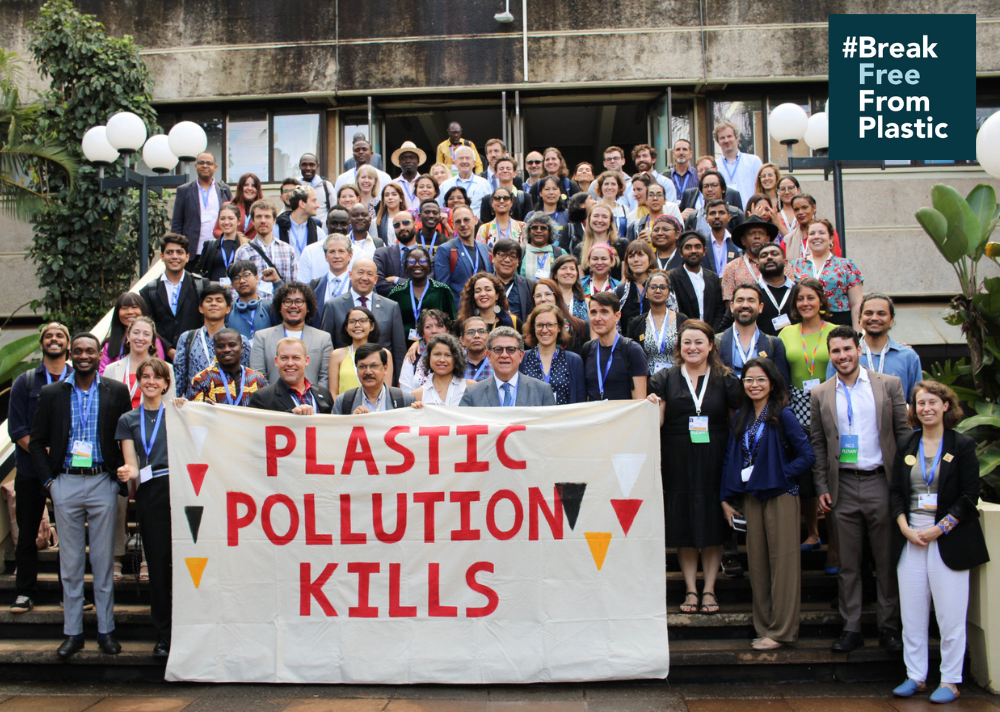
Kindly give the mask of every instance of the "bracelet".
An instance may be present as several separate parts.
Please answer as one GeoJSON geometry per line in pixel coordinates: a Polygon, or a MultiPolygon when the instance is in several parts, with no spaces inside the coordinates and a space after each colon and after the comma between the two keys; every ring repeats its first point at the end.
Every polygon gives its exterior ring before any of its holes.
{"type": "Polygon", "coordinates": [[[944,516],[944,518],[936,525],[941,529],[944,534],[948,534],[958,523],[951,514],[944,516]]]}

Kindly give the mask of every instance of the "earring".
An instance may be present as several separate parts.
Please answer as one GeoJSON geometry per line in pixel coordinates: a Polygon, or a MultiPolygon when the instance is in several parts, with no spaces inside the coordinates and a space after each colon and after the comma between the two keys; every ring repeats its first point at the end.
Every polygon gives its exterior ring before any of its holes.
{"type": "Polygon", "coordinates": [[[495,314],[499,314],[501,311],[501,306],[500,308],[499,304],[495,304],[493,310],[495,314]]]}

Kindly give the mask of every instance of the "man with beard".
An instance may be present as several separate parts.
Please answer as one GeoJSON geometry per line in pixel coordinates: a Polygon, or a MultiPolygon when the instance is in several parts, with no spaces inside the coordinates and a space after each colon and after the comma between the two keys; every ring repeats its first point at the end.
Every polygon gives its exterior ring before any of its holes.
{"type": "MultiPolygon", "coordinates": [[[[450,189],[457,186],[465,189],[470,205],[475,215],[480,214],[482,200],[492,194],[488,182],[473,172],[474,162],[479,160],[473,148],[463,145],[455,151],[457,171],[453,177],[447,180],[441,185],[438,200],[440,206],[444,206],[445,197],[450,189]]],[[[481,164],[477,164],[481,172],[481,164]]]]}
{"type": "Polygon", "coordinates": [[[418,167],[426,162],[426,153],[410,141],[405,141],[391,156],[392,163],[401,169],[401,175],[393,181],[403,189],[406,204],[402,207],[408,210],[418,210],[419,202],[415,192],[415,184],[419,176],[418,167]]]}
{"type": "MultiPolygon", "coordinates": [[[[864,296],[860,308],[860,322],[863,332],[861,344],[861,363],[870,370],[899,377],[902,383],[904,395],[908,398],[914,386],[923,376],[919,357],[914,350],[891,339],[888,332],[894,325],[895,308],[893,302],[889,296],[879,293],[871,293],[864,296]]],[[[827,370],[827,378],[831,378],[835,371],[831,360],[827,370]]]]}
{"type": "Polygon", "coordinates": [[[843,632],[831,649],[836,652],[849,652],[865,644],[861,630],[862,600],[861,565],[865,534],[870,542],[875,565],[877,588],[876,614],[880,645],[889,652],[901,652],[899,593],[892,549],[893,532],[896,528],[889,499],[889,483],[899,441],[913,432],[907,423],[907,405],[900,378],[860,367],[859,335],[850,326],[838,326],[827,334],[828,353],[837,375],[810,390],[811,412],[810,437],[816,457],[813,473],[820,509],[832,517],[835,527],[839,557],[838,585],[840,614],[844,624],[843,632]]]}
{"type": "Polygon", "coordinates": [[[524,182],[523,187],[525,191],[529,191],[532,185],[542,178],[543,174],[543,157],[541,153],[536,151],[530,151],[525,158],[525,168],[528,173],[528,177],[524,182]]]}
{"type": "Polygon", "coordinates": [[[261,293],[269,296],[274,293],[275,285],[283,281],[297,280],[297,256],[295,250],[289,244],[276,239],[273,230],[275,224],[276,212],[272,203],[265,199],[255,201],[251,206],[250,213],[257,234],[253,240],[238,249],[235,257],[236,261],[251,260],[257,265],[258,273],[263,279],[258,285],[258,289],[261,293]]]}
{"type": "MultiPolygon", "coordinates": [[[[378,248],[375,252],[373,259],[377,267],[378,279],[375,291],[385,297],[399,281],[405,280],[406,272],[405,268],[407,252],[414,246],[416,241],[415,221],[409,210],[402,210],[392,217],[392,224],[397,240],[397,244],[378,248]]],[[[429,201],[428,206],[438,207],[434,201],[429,201]]]]}
{"type": "MultiPolygon", "coordinates": [[[[708,237],[711,231],[707,218],[707,211],[709,203],[714,200],[722,200],[727,193],[727,188],[725,180],[717,170],[707,170],[702,176],[699,183],[699,189],[702,200],[701,205],[695,210],[681,210],[684,216],[684,228],[696,230],[708,237]]],[[[725,201],[730,217],[729,222],[734,229],[744,218],[744,212],[725,201]]]]}
{"type": "MultiPolygon", "coordinates": [[[[777,239],[778,229],[774,224],[754,215],[732,230],[732,242],[744,251],[742,258],[729,261],[721,275],[723,298],[728,307],[736,287],[743,284],[755,283],[759,280],[758,254],[764,244],[777,239]]],[[[786,273],[788,277],[792,277],[793,273],[789,264],[786,273]]]]}
{"type": "Polygon", "coordinates": [[[461,342],[466,352],[467,360],[465,378],[473,380],[478,382],[490,378],[493,374],[493,369],[488,357],[487,346],[488,329],[485,321],[477,315],[464,320],[461,342]]]}
{"type": "Polygon", "coordinates": [[[677,197],[681,198],[689,188],[696,188],[699,177],[696,170],[691,166],[690,161],[693,154],[691,142],[686,139],[679,139],[674,142],[673,153],[673,166],[670,172],[670,178],[675,187],[677,197]]]}
{"type": "MultiPolygon", "coordinates": [[[[355,142],[353,146],[353,152],[355,161],[355,165],[340,175],[335,182],[335,195],[343,186],[357,183],[357,171],[361,166],[371,164],[373,155],[371,144],[366,140],[362,139],[355,142]]],[[[378,179],[379,190],[390,182],[391,178],[383,171],[374,166],[372,166],[376,171],[378,179]]]]}
{"type": "MultiPolygon", "coordinates": [[[[318,203],[315,218],[319,225],[325,224],[326,218],[335,198],[334,187],[330,181],[318,175],[319,162],[315,154],[307,153],[300,158],[299,166],[302,177],[301,185],[313,187],[318,203]]],[[[282,183],[282,198],[284,201],[285,183],[282,183]]]]}
{"type": "Polygon", "coordinates": [[[680,222],[670,215],[662,215],[653,222],[650,237],[651,245],[656,255],[656,263],[655,268],[666,271],[672,270],[681,266],[683,262],[677,246],[677,239],[681,232],[680,222]]]}
{"type": "Polygon", "coordinates": [[[716,199],[708,202],[706,212],[707,224],[710,230],[708,235],[709,249],[707,249],[704,266],[721,277],[727,264],[741,256],[741,250],[735,243],[728,229],[731,217],[727,204],[722,199],[716,199]]]}
{"type": "Polygon", "coordinates": [[[452,290],[457,305],[459,304],[461,292],[470,277],[479,272],[494,273],[490,255],[486,245],[475,240],[475,229],[476,221],[471,209],[465,206],[459,206],[452,212],[452,219],[455,229],[456,237],[442,245],[435,253],[434,262],[434,277],[437,281],[447,284],[452,290]]]}
{"type": "Polygon", "coordinates": [[[334,348],[330,334],[308,325],[314,317],[317,306],[315,295],[309,286],[300,282],[285,282],[278,290],[273,301],[273,309],[281,316],[282,324],[259,331],[255,335],[250,357],[250,367],[266,376],[269,384],[275,384],[281,377],[281,367],[275,362],[278,341],[290,337],[302,339],[309,362],[306,366],[305,376],[312,382],[326,388],[328,384],[328,372],[329,358],[334,348]]]}
{"type": "Polygon", "coordinates": [[[195,376],[188,391],[191,400],[198,402],[206,402],[244,407],[248,406],[252,394],[268,385],[264,375],[245,366],[244,362],[246,349],[245,338],[233,328],[224,328],[214,334],[213,341],[216,361],[195,376]]]}
{"type": "Polygon", "coordinates": [[[725,315],[725,307],[722,299],[721,284],[718,275],[713,271],[703,268],[708,240],[697,231],[687,231],[681,234],[678,244],[684,264],[670,271],[672,291],[677,300],[678,312],[697,318],[711,325],[717,332],[721,329],[725,315]]]}
{"type": "Polygon", "coordinates": [[[20,533],[15,550],[16,572],[16,592],[15,601],[10,608],[11,613],[25,613],[33,608],[37,582],[38,559],[36,534],[46,511],[47,492],[36,475],[29,451],[31,431],[40,392],[43,386],[64,380],[73,370],[67,363],[70,336],[68,328],[56,321],[43,326],[40,337],[43,362],[35,369],[18,375],[11,386],[7,425],[10,440],[16,444],[14,489],[16,497],[16,523],[20,533]]]}
{"type": "Polygon", "coordinates": [[[719,353],[723,363],[733,371],[738,377],[742,375],[743,364],[752,358],[770,358],[775,364],[785,381],[786,385],[790,384],[790,374],[783,342],[776,337],[763,333],[757,323],[762,312],[764,295],[761,287],[752,281],[737,286],[731,301],[731,309],[734,319],[734,324],[720,335],[719,353]]]}
{"type": "Polygon", "coordinates": [[[757,258],[757,264],[760,274],[758,281],[765,295],[763,311],[759,323],[761,330],[771,336],[776,336],[780,330],[791,323],[790,316],[791,303],[789,298],[794,282],[790,275],[790,267],[784,258],[784,253],[778,243],[770,242],[760,247],[757,258]]]}
{"type": "Polygon", "coordinates": [[[345,160],[343,166],[343,171],[348,171],[352,169],[357,165],[362,165],[357,162],[357,158],[360,152],[362,158],[362,164],[366,162],[371,164],[376,169],[383,170],[384,167],[381,155],[373,153],[365,135],[363,132],[356,132],[352,138],[352,156],[345,160]]]}
{"type": "MultiPolygon", "coordinates": [[[[119,418],[132,409],[128,386],[112,379],[99,377],[100,342],[92,333],[79,333],[71,341],[71,353],[74,370],[67,378],[42,388],[31,430],[29,446],[35,473],[52,498],[60,536],[59,557],[64,607],[64,639],[56,654],[64,660],[84,648],[83,621],[85,567],[88,547],[97,615],[98,647],[106,654],[119,654],[121,646],[114,636],[113,598],[113,552],[119,496],[126,495],[125,484],[117,482],[117,470],[124,462],[115,434],[119,418]]],[[[24,531],[23,536],[34,536],[36,532],[24,531]]]]}
{"type": "Polygon", "coordinates": [[[657,183],[663,187],[666,201],[671,202],[677,202],[676,190],[670,178],[659,173],[654,168],[657,155],[657,150],[648,144],[639,144],[632,149],[632,158],[638,172],[647,174],[657,183]]]}
{"type": "MultiPolygon", "coordinates": [[[[485,145],[485,153],[487,160],[487,165],[486,169],[477,175],[487,180],[491,187],[491,191],[503,184],[497,172],[496,164],[499,158],[507,155],[507,147],[501,139],[493,138],[487,141],[485,145]]],[[[513,176],[512,181],[514,186],[520,189],[522,182],[519,177],[513,176]]]]}
{"type": "Polygon", "coordinates": [[[351,389],[337,396],[332,412],[336,414],[351,414],[358,415],[396,409],[409,406],[422,408],[424,403],[416,401],[413,395],[387,385],[388,367],[388,352],[379,344],[367,343],[361,345],[354,355],[355,365],[361,387],[351,389]]]}
{"type": "Polygon", "coordinates": [[[333,399],[328,389],[310,381],[305,377],[311,361],[305,342],[293,336],[277,340],[273,369],[279,377],[276,381],[252,394],[248,407],[259,409],[303,415],[330,413],[333,405],[333,399]]]}

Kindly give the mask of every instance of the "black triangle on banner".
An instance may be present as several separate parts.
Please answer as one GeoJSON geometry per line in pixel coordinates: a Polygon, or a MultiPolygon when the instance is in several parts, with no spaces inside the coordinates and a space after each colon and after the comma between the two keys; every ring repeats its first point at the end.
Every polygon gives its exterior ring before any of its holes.
{"type": "Polygon", "coordinates": [[[194,543],[197,543],[198,535],[202,518],[204,507],[200,506],[185,506],[185,512],[194,543]]]}
{"type": "Polygon", "coordinates": [[[585,483],[556,483],[555,486],[560,497],[567,520],[571,530],[575,528],[585,490],[588,485],[585,483]]]}

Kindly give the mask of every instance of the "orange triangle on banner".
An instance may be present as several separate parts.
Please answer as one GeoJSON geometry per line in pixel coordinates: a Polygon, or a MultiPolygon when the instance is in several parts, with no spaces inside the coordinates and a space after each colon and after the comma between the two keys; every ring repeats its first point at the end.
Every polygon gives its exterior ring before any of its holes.
{"type": "Polygon", "coordinates": [[[196,496],[200,495],[200,491],[208,468],[208,464],[188,464],[187,468],[196,496]]]}
{"type": "Polygon", "coordinates": [[[639,499],[611,499],[611,503],[615,511],[623,530],[624,534],[627,536],[643,500],[639,499]]]}
{"type": "Polygon", "coordinates": [[[592,556],[599,571],[602,568],[609,545],[612,537],[612,533],[604,532],[585,532],[585,536],[591,551],[592,556]]]}
{"type": "Polygon", "coordinates": [[[205,557],[193,557],[185,559],[190,574],[193,582],[196,589],[200,588],[200,584],[208,559],[205,557]]]}

